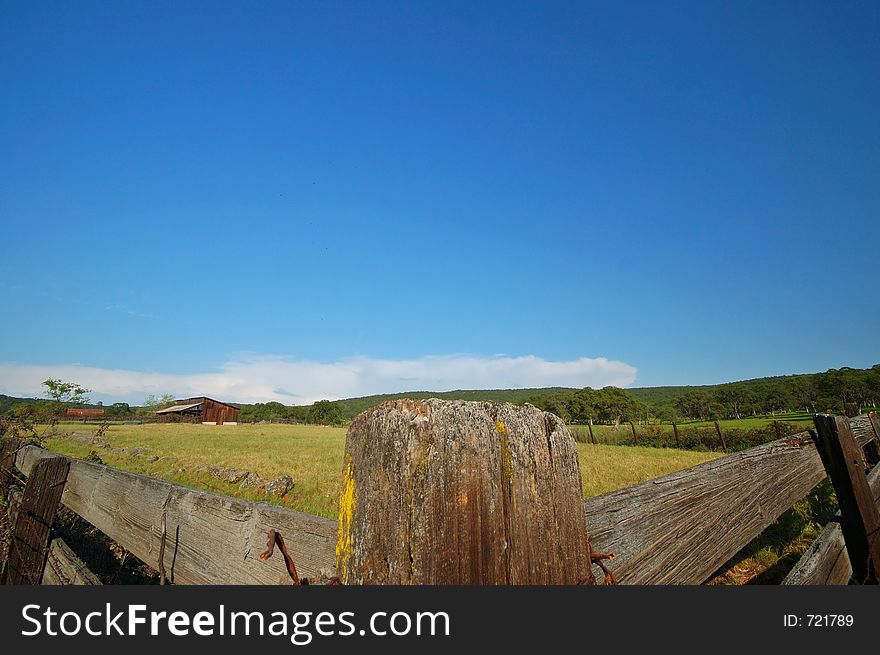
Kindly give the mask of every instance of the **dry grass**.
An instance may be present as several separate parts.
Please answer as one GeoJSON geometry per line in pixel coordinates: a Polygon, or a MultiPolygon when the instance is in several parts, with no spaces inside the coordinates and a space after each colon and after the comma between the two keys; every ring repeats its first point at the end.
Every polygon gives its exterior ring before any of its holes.
{"type": "MultiPolygon", "coordinates": [[[[345,430],[340,428],[290,425],[259,425],[211,426],[179,424],[112,425],[104,436],[112,448],[102,448],[62,436],[48,439],[47,445],[51,450],[84,459],[92,449],[108,465],[160,478],[190,487],[248,499],[271,502],[314,514],[334,518],[341,480],[345,430]],[[295,488],[282,500],[262,495],[219,480],[202,468],[207,466],[223,466],[247,469],[267,480],[285,473],[295,480],[295,488]],[[133,448],[149,448],[147,455],[159,456],[158,462],[148,462],[145,457],[134,457],[128,451],[133,448]]],[[[89,436],[93,431],[80,428],[72,436],[89,436]]]]}
{"type": "MultiPolygon", "coordinates": [[[[153,476],[194,488],[255,500],[273,502],[294,509],[331,518],[336,518],[346,431],[341,428],[295,425],[261,425],[209,426],[182,424],[112,425],[104,436],[111,447],[105,448],[81,442],[95,431],[85,426],[65,426],[67,433],[48,439],[47,446],[55,452],[85,459],[93,449],[106,464],[134,472],[153,476]],[[222,466],[242,468],[256,473],[265,479],[288,473],[295,481],[295,488],[283,499],[270,498],[219,480],[203,469],[208,466],[222,466]],[[157,456],[159,461],[149,462],[145,456],[135,457],[129,452],[133,448],[147,448],[146,456],[157,456]]],[[[585,498],[692,466],[715,457],[714,453],[645,448],[578,444],[585,498]]]]}
{"type": "Polygon", "coordinates": [[[579,443],[578,447],[583,489],[585,498],[611,491],[697,465],[718,457],[722,453],[628,446],[596,445],[579,443]]]}

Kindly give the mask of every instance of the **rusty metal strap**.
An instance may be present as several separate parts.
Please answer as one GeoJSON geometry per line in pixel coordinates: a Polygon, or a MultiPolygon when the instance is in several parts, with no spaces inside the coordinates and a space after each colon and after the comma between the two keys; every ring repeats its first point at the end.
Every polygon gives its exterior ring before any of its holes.
{"type": "Polygon", "coordinates": [[[259,555],[260,560],[267,560],[272,556],[276,542],[280,549],[290,576],[295,586],[301,586],[302,582],[297,572],[294,562],[288,552],[283,538],[280,532],[270,528],[268,535],[267,550],[259,555]]]}

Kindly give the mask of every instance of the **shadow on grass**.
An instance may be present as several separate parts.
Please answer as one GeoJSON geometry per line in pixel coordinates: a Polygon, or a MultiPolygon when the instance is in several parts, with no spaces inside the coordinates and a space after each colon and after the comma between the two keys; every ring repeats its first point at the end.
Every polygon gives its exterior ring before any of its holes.
{"type": "Polygon", "coordinates": [[[709,580],[707,584],[780,584],[797,563],[802,555],[821,532],[824,527],[839,511],[831,482],[826,478],[811,490],[809,494],[784,513],[780,517],[720,568],[709,580]]]}
{"type": "Polygon", "coordinates": [[[100,580],[104,584],[159,584],[159,574],[122,548],[102,532],[73,512],[61,506],[52,527],[51,538],[61,537],[73,551],[100,580]]]}

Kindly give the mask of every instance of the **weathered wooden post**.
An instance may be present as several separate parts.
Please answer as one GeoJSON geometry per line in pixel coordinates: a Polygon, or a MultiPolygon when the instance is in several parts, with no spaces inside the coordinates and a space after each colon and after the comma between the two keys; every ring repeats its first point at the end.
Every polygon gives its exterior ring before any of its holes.
{"type": "Polygon", "coordinates": [[[337,567],[341,581],[348,584],[573,584],[591,580],[591,550],[587,532],[575,441],[561,419],[534,407],[485,402],[446,401],[431,399],[422,401],[392,400],[358,416],[351,424],[347,436],[337,549],[337,567]]]}
{"type": "Polygon", "coordinates": [[[875,412],[870,412],[868,416],[875,436],[865,447],[865,453],[869,465],[874,466],[880,463],[880,416],[875,412]]]}
{"type": "Polygon", "coordinates": [[[831,479],[842,515],[841,527],[853,572],[853,578],[860,584],[877,584],[880,579],[880,513],[867,479],[864,453],[855,440],[848,420],[842,417],[823,415],[814,415],[816,430],[811,432],[827,473],[831,479]]]}
{"type": "Polygon", "coordinates": [[[14,465],[15,455],[20,445],[18,439],[8,438],[0,438],[0,497],[5,497],[8,491],[9,486],[13,479],[12,470],[14,465]]]}
{"type": "Polygon", "coordinates": [[[723,449],[725,451],[727,451],[727,445],[722,431],[718,420],[715,420],[714,423],[715,428],[723,449]]]}
{"type": "Polygon", "coordinates": [[[673,421],[672,423],[674,434],[676,446],[676,448],[680,449],[681,448],[678,428],[677,424],[673,421]]]}
{"type": "Polygon", "coordinates": [[[629,425],[630,425],[633,437],[633,440],[635,445],[639,445],[639,440],[636,431],[635,427],[632,421],[629,421],[629,425]]]}
{"type": "Polygon", "coordinates": [[[38,461],[27,480],[13,528],[8,557],[0,579],[0,584],[25,585],[36,585],[40,583],[48,549],[50,529],[58,508],[69,470],[70,462],[66,457],[51,457],[38,461]]]}
{"type": "Polygon", "coordinates": [[[593,420],[591,417],[588,422],[590,439],[592,444],[596,446],[597,442],[594,436],[593,429],[593,420]]]}

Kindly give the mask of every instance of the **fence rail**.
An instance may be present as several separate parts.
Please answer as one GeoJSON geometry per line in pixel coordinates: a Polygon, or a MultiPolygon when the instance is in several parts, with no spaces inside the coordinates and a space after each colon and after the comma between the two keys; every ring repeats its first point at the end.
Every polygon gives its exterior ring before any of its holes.
{"type": "MultiPolygon", "coordinates": [[[[804,432],[733,454],[691,468],[586,500],[584,505],[593,545],[597,550],[615,552],[614,575],[622,584],[700,584],[826,477],[826,469],[810,431],[804,432]]],[[[185,488],[172,483],[81,460],[69,460],[69,469],[60,502],[157,571],[164,570],[169,581],[178,584],[274,584],[290,582],[283,558],[279,556],[261,560],[270,529],[282,533],[301,575],[312,578],[333,574],[338,522],[283,508],[185,488]]],[[[832,522],[788,577],[785,583],[845,583],[852,573],[839,524],[832,522]]],[[[14,464],[25,475],[31,476],[42,460],[66,459],[36,446],[26,446],[15,451],[14,464]]],[[[862,415],[850,420],[854,442],[863,449],[878,444],[877,424],[862,415]]],[[[880,496],[880,467],[875,467],[868,478],[876,501],[880,496]]]]}

